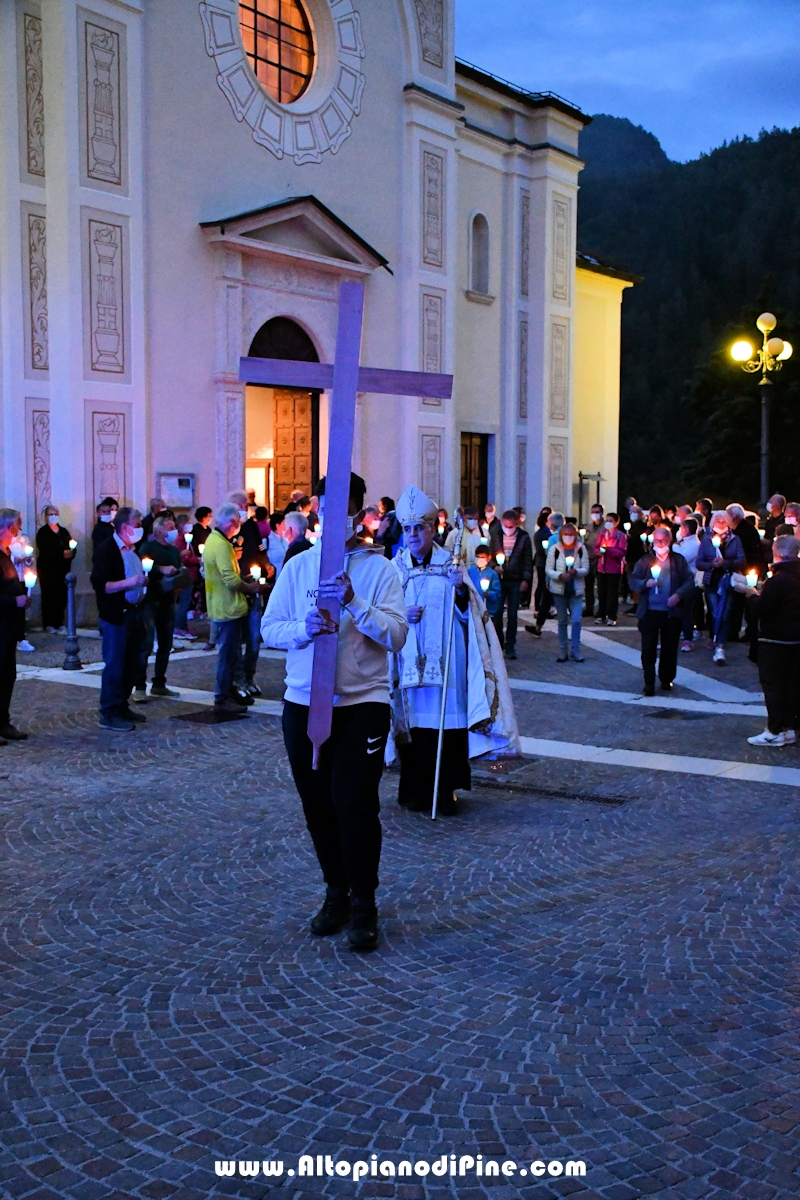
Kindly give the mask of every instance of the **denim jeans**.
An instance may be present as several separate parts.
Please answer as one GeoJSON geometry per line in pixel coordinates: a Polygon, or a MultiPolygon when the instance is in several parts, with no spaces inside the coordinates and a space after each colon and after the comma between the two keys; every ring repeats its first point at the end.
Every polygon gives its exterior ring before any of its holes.
{"type": "Polygon", "coordinates": [[[193,590],[193,585],[191,584],[179,592],[175,607],[175,618],[174,625],[175,629],[186,632],[187,627],[187,615],[191,606],[193,590]]]}
{"type": "Polygon", "coordinates": [[[102,716],[120,715],[126,708],[139,666],[139,659],[145,635],[143,614],[141,608],[127,610],[123,624],[115,625],[100,618],[99,624],[102,637],[102,649],[104,665],[101,679],[100,702],[100,712],[102,716]]]}
{"type": "Polygon", "coordinates": [[[147,681],[147,661],[153,649],[156,637],[158,641],[153,678],[153,684],[158,687],[166,687],[166,675],[169,658],[172,648],[175,623],[175,607],[172,601],[166,602],[150,603],[146,601],[143,607],[144,637],[141,649],[135,683],[136,689],[146,689],[147,681]]]}
{"type": "Polygon", "coordinates": [[[247,635],[247,615],[236,619],[215,622],[216,632],[217,661],[215,687],[215,703],[221,703],[230,698],[233,690],[237,665],[241,667],[241,650],[243,642],[247,635]]]}
{"type": "Polygon", "coordinates": [[[725,647],[727,643],[727,628],[730,609],[734,594],[731,588],[727,588],[721,597],[716,592],[706,591],[706,596],[711,612],[713,623],[713,640],[717,646],[725,647]]]}
{"type": "Polygon", "coordinates": [[[244,655],[241,661],[241,677],[239,670],[234,681],[238,686],[242,677],[244,686],[248,686],[254,683],[258,662],[261,643],[261,632],[260,628],[262,615],[260,597],[256,597],[253,606],[244,621],[243,632],[244,655]]]}
{"type": "Polygon", "coordinates": [[[560,656],[565,658],[568,654],[568,625],[572,624],[571,651],[574,656],[578,656],[580,652],[581,623],[583,611],[584,600],[583,596],[574,596],[570,597],[554,594],[553,599],[558,615],[558,632],[560,656]]]}
{"type": "MultiPolygon", "coordinates": [[[[520,581],[511,581],[501,580],[502,604],[507,607],[507,620],[505,636],[501,640],[501,646],[510,653],[515,651],[518,625],[518,613],[520,602],[520,581]]],[[[502,626],[502,616],[503,608],[501,607],[500,621],[502,626]]]]}

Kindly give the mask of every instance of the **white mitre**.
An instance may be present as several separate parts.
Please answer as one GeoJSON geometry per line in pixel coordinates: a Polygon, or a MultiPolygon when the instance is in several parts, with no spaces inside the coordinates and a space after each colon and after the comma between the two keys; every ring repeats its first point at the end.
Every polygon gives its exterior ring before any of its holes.
{"type": "Polygon", "coordinates": [[[402,494],[396,504],[396,516],[402,526],[416,522],[422,522],[432,525],[436,523],[438,516],[438,507],[427,495],[414,485],[409,485],[402,494]]]}

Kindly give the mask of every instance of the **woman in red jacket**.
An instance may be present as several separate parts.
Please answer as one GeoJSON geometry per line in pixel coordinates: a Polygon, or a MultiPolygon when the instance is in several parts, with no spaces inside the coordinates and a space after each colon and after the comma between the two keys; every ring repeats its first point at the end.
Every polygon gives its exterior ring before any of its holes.
{"type": "Polygon", "coordinates": [[[597,557],[597,578],[599,607],[595,625],[617,626],[618,601],[620,581],[625,567],[625,559],[627,547],[627,536],[619,530],[619,516],[615,513],[608,513],[605,519],[604,528],[595,541],[594,551],[597,557]]]}

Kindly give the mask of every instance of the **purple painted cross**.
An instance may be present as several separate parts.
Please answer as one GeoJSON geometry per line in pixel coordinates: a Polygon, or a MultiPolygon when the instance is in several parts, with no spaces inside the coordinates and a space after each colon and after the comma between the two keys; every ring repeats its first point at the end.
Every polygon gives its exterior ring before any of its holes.
{"type": "MultiPolygon", "coordinates": [[[[364,284],[347,280],[340,285],[338,327],[335,363],[327,364],[245,357],[240,360],[239,379],[244,382],[276,387],[293,387],[315,391],[332,390],[326,483],[324,535],[322,539],[320,579],[330,579],[343,570],[357,392],[449,399],[452,394],[453,377],[448,375],[364,368],[359,363],[364,307],[364,284]]],[[[308,733],[314,748],[313,765],[318,768],[320,749],[331,733],[338,640],[338,635],[324,635],[315,640],[308,733]]],[[[338,628],[341,609],[336,601],[330,608],[330,616],[338,628]]]]}

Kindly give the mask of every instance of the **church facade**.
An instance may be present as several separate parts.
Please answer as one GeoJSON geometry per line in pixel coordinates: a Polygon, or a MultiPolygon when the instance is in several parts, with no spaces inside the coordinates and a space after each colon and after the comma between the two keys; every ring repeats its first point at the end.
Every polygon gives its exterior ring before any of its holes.
{"type": "Polygon", "coordinates": [[[578,473],[602,475],[601,499],[616,502],[620,310],[626,276],[576,252],[581,111],[554,95],[527,93],[455,59],[453,0],[0,0],[0,336],[2,340],[0,489],[4,503],[22,508],[30,531],[51,499],[78,537],[90,530],[95,503],[107,493],[141,505],[160,492],[172,505],[211,504],[246,481],[266,504],[281,505],[294,487],[311,488],[327,464],[327,395],[240,385],[237,364],[243,354],[333,361],[339,283],[354,278],[366,283],[363,365],[454,374],[452,400],[361,395],[358,404],[354,466],[366,479],[372,500],[414,481],[444,506],[481,501],[578,511],[578,473]]]}

